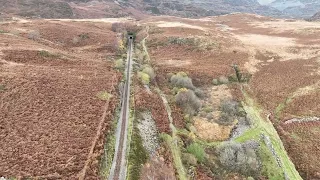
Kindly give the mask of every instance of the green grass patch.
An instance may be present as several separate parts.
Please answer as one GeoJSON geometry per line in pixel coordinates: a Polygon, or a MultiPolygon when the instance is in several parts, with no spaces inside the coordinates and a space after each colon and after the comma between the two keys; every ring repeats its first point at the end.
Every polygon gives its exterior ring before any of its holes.
{"type": "Polygon", "coordinates": [[[80,38],[81,38],[81,40],[89,39],[89,33],[83,33],[77,36],[80,38]]]}
{"type": "Polygon", "coordinates": [[[276,107],[275,112],[276,119],[279,123],[280,120],[280,117],[281,113],[286,107],[289,103],[291,103],[293,99],[290,97],[289,97],[282,103],[281,103],[276,107]]]}
{"type": "Polygon", "coordinates": [[[261,128],[252,128],[248,130],[243,134],[239,137],[236,138],[235,141],[240,143],[250,140],[254,139],[257,140],[259,139],[259,136],[262,130],[261,128]]]}
{"type": "Polygon", "coordinates": [[[107,101],[111,98],[112,98],[112,94],[111,94],[106,91],[101,91],[97,93],[97,96],[100,100],[107,101]]]}
{"type": "Polygon", "coordinates": [[[0,92],[3,91],[7,90],[6,89],[6,86],[2,84],[0,84],[0,92]]]}
{"type": "Polygon", "coordinates": [[[177,131],[177,135],[182,136],[180,135],[188,137],[189,139],[193,139],[194,142],[197,143],[203,147],[207,148],[208,146],[208,148],[212,147],[216,147],[220,145],[222,143],[218,141],[212,142],[203,141],[203,140],[196,138],[194,140],[194,138],[189,135],[191,135],[189,131],[185,129],[178,129],[177,131]]]}
{"type": "Polygon", "coordinates": [[[5,33],[10,33],[8,31],[0,29],[0,34],[5,33]]]}
{"type": "Polygon", "coordinates": [[[143,148],[143,143],[142,139],[139,134],[139,131],[137,127],[134,127],[133,130],[131,139],[129,156],[128,161],[128,175],[127,179],[130,180],[140,180],[140,174],[142,166],[147,162],[148,158],[148,154],[144,147],[143,148]]]}
{"type": "Polygon", "coordinates": [[[206,154],[204,150],[201,145],[200,145],[197,143],[193,143],[187,147],[187,152],[192,154],[197,158],[198,162],[203,163],[205,159],[206,154]]]}
{"type": "Polygon", "coordinates": [[[188,179],[186,170],[185,169],[183,165],[181,157],[181,153],[179,145],[178,146],[179,139],[178,137],[174,137],[174,138],[167,134],[161,134],[161,136],[160,136],[164,141],[170,149],[173,159],[174,164],[178,174],[178,178],[181,180],[186,180],[188,179]]]}
{"type": "Polygon", "coordinates": [[[104,154],[101,159],[100,166],[100,172],[102,179],[108,179],[114,156],[115,150],[116,138],[115,134],[119,117],[118,114],[119,116],[121,106],[119,104],[115,113],[117,115],[115,115],[111,126],[110,131],[107,132],[106,137],[106,142],[104,145],[104,154]]]}
{"type": "MultiPolygon", "coordinates": [[[[282,172],[285,171],[290,179],[301,180],[303,180],[302,179],[298,172],[295,168],[294,164],[291,161],[285,149],[279,136],[272,123],[266,118],[264,119],[261,115],[262,111],[260,107],[255,103],[253,99],[249,97],[247,93],[243,91],[243,94],[245,98],[245,102],[243,102],[243,106],[245,110],[249,116],[253,121],[253,130],[250,130],[240,137],[235,140],[240,141],[242,141],[246,139],[249,139],[251,135],[253,139],[254,138],[258,138],[257,134],[258,135],[264,133],[262,134],[268,135],[270,139],[275,151],[282,163],[282,172]]],[[[292,100],[288,99],[287,98],[286,102],[290,102],[292,100]]],[[[274,179],[271,177],[269,177],[269,179],[274,179]]],[[[269,154],[271,153],[269,149],[269,154]]],[[[267,162],[262,162],[265,163],[269,163],[267,162]]],[[[270,164],[267,166],[271,166],[270,164]]]]}
{"type": "Polygon", "coordinates": [[[262,161],[262,174],[270,179],[275,180],[281,180],[285,179],[284,177],[283,170],[279,167],[278,166],[276,161],[270,152],[268,148],[265,144],[264,142],[260,142],[260,147],[258,153],[262,161]]]}
{"type": "Polygon", "coordinates": [[[42,51],[38,51],[38,55],[43,57],[50,58],[58,58],[61,56],[57,54],[53,54],[45,50],[40,50],[42,51]]]}

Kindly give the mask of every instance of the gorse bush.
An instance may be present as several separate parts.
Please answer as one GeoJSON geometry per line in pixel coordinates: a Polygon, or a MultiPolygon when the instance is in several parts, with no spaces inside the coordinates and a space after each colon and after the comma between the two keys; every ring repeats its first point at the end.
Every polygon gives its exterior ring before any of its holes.
{"type": "Polygon", "coordinates": [[[193,115],[199,110],[201,106],[201,102],[192,90],[190,90],[183,88],[182,90],[181,88],[175,98],[176,103],[181,107],[182,107],[185,112],[186,113],[192,115],[193,115]]]}
{"type": "Polygon", "coordinates": [[[193,89],[191,90],[195,89],[195,88],[192,82],[192,79],[188,77],[186,73],[182,72],[181,72],[177,73],[178,74],[172,76],[170,80],[171,84],[177,87],[182,88],[193,89]]]}
{"type": "Polygon", "coordinates": [[[147,66],[143,68],[142,72],[148,74],[150,78],[151,81],[155,78],[156,74],[155,75],[154,69],[148,66],[147,66]]]}
{"type": "Polygon", "coordinates": [[[115,68],[120,70],[125,68],[125,67],[123,59],[119,59],[115,61],[115,68]]]}
{"type": "Polygon", "coordinates": [[[143,72],[138,72],[138,77],[141,81],[143,85],[148,85],[150,82],[150,76],[147,74],[143,72]]]}
{"type": "Polygon", "coordinates": [[[187,152],[190,153],[196,157],[199,163],[200,161],[200,163],[204,162],[205,158],[206,158],[206,154],[203,148],[197,143],[193,143],[187,147],[187,152]]]}

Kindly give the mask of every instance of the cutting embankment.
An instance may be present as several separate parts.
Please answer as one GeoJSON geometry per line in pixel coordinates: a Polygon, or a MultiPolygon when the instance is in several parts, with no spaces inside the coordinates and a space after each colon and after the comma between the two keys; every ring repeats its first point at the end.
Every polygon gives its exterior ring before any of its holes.
{"type": "MultiPolygon", "coordinates": [[[[320,54],[320,39],[317,35],[320,30],[320,24],[317,22],[309,22],[298,20],[283,20],[260,17],[249,18],[245,17],[235,16],[225,24],[234,29],[232,33],[241,43],[250,55],[249,61],[245,65],[249,72],[253,74],[252,78],[246,89],[250,95],[258,103],[260,108],[264,109],[264,114],[268,116],[279,135],[290,158],[296,167],[303,179],[315,179],[320,178],[318,163],[320,150],[318,148],[319,142],[316,138],[319,134],[319,121],[315,121],[319,115],[319,100],[318,96],[319,92],[320,74],[319,64],[320,54]]],[[[223,16],[220,20],[226,20],[223,16]]]]}

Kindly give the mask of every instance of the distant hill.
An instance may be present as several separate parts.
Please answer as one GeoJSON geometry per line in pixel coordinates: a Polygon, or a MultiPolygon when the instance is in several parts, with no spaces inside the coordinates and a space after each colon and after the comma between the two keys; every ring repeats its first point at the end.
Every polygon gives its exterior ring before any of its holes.
{"type": "Polygon", "coordinates": [[[179,0],[98,0],[21,0],[14,1],[10,0],[0,0],[0,12],[12,15],[17,15],[29,17],[50,18],[93,18],[114,17],[133,16],[138,17],[145,14],[162,15],[168,15],[184,17],[190,17],[194,18],[199,17],[226,14],[236,12],[241,12],[252,13],[269,16],[274,16],[278,17],[282,15],[281,11],[269,6],[263,6],[259,4],[257,0],[179,0]]]}
{"type": "Polygon", "coordinates": [[[69,2],[50,0],[15,0],[17,1],[9,0],[0,0],[0,12],[3,14],[9,14],[28,17],[54,18],[67,18],[72,17],[73,14],[72,9],[68,3],[69,2]]]}
{"type": "Polygon", "coordinates": [[[320,10],[320,1],[318,0],[276,0],[270,4],[268,5],[281,11],[286,16],[296,18],[309,18],[314,15],[314,14],[320,10]]]}
{"type": "Polygon", "coordinates": [[[315,15],[310,18],[312,21],[320,21],[320,10],[319,12],[315,14],[315,15]]]}

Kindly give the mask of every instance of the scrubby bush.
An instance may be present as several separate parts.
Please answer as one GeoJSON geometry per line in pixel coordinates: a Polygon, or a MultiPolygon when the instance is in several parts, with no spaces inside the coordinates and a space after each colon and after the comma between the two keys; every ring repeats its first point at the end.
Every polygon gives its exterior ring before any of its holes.
{"type": "Polygon", "coordinates": [[[229,116],[229,115],[225,113],[221,113],[221,115],[218,121],[217,122],[218,124],[227,126],[232,125],[235,120],[233,116],[229,116]]]}
{"type": "Polygon", "coordinates": [[[195,166],[197,165],[197,161],[196,157],[192,154],[188,153],[183,153],[182,155],[182,159],[183,163],[188,165],[195,166]]]}
{"type": "Polygon", "coordinates": [[[58,54],[54,54],[49,52],[45,50],[40,50],[39,52],[38,50],[38,55],[39,55],[46,58],[58,58],[61,56],[58,54]]]}
{"type": "Polygon", "coordinates": [[[201,106],[201,102],[192,90],[189,90],[184,88],[179,91],[179,92],[176,96],[175,100],[177,104],[178,105],[183,108],[184,112],[188,114],[193,115],[198,111],[201,106]]]}
{"type": "Polygon", "coordinates": [[[79,35],[77,36],[82,40],[89,39],[89,33],[83,33],[79,35]]]}
{"type": "Polygon", "coordinates": [[[227,78],[224,76],[220,76],[218,80],[219,82],[219,84],[228,84],[229,82],[228,78],[227,78]]]}
{"type": "Polygon", "coordinates": [[[218,79],[213,79],[212,81],[213,85],[216,85],[214,86],[219,85],[219,83],[218,79]]]}
{"type": "Polygon", "coordinates": [[[200,161],[200,163],[204,162],[205,158],[206,158],[206,154],[203,148],[197,143],[193,143],[187,147],[187,152],[190,153],[196,157],[199,163],[200,161]]]}
{"type": "Polygon", "coordinates": [[[36,40],[40,38],[40,32],[35,30],[28,33],[28,38],[34,40],[36,40]]]}
{"type": "Polygon", "coordinates": [[[6,89],[5,85],[1,84],[0,85],[0,92],[5,90],[6,89]]]}
{"type": "Polygon", "coordinates": [[[72,42],[74,44],[78,44],[80,42],[80,38],[78,37],[73,37],[72,42]]]}
{"type": "Polygon", "coordinates": [[[208,113],[206,117],[208,120],[213,120],[213,116],[212,113],[208,113]]]}
{"type": "Polygon", "coordinates": [[[178,93],[180,89],[177,87],[175,87],[172,89],[172,93],[176,95],[178,93]]]}
{"type": "Polygon", "coordinates": [[[213,107],[210,105],[206,105],[203,109],[204,112],[208,113],[213,112],[213,107]]]}
{"type": "Polygon", "coordinates": [[[241,143],[229,142],[224,144],[223,144],[217,148],[217,151],[219,155],[219,160],[222,165],[232,171],[234,171],[242,173],[248,175],[256,175],[259,171],[260,170],[259,163],[259,159],[255,150],[255,149],[248,147],[244,147],[241,143]]]}
{"type": "Polygon", "coordinates": [[[166,77],[169,81],[173,75],[176,75],[174,73],[170,72],[171,73],[167,73],[166,77]]]}
{"type": "Polygon", "coordinates": [[[153,68],[148,66],[147,66],[145,67],[144,67],[142,72],[148,74],[150,78],[150,80],[153,80],[154,79],[156,75],[153,68]]]}
{"type": "Polygon", "coordinates": [[[203,98],[205,95],[203,91],[201,89],[197,88],[194,90],[194,91],[196,95],[200,98],[203,98]]]}
{"type": "Polygon", "coordinates": [[[181,72],[177,73],[178,74],[172,76],[170,80],[170,81],[173,85],[177,87],[191,89],[193,90],[195,87],[193,86],[192,79],[188,77],[186,73],[182,72],[181,72]]]}
{"type": "Polygon", "coordinates": [[[112,97],[112,94],[111,94],[106,91],[102,91],[98,93],[97,96],[100,100],[107,101],[112,97]]]}
{"type": "Polygon", "coordinates": [[[138,78],[141,80],[142,84],[147,85],[150,83],[150,76],[147,74],[143,72],[138,72],[138,78]]]}
{"type": "Polygon", "coordinates": [[[229,82],[238,82],[237,76],[235,75],[230,75],[228,78],[229,82]]]}
{"type": "Polygon", "coordinates": [[[125,29],[125,25],[122,23],[112,23],[111,30],[114,32],[120,32],[124,30],[125,29]]]}
{"type": "Polygon", "coordinates": [[[125,66],[124,63],[123,59],[119,59],[115,61],[115,67],[120,70],[123,69],[124,69],[125,66]]]}
{"type": "Polygon", "coordinates": [[[0,29],[0,33],[8,33],[8,31],[0,29]]]}
{"type": "Polygon", "coordinates": [[[239,103],[237,101],[231,100],[224,100],[226,101],[222,101],[220,108],[221,111],[226,113],[231,116],[236,116],[238,114],[239,108],[239,103]]]}

